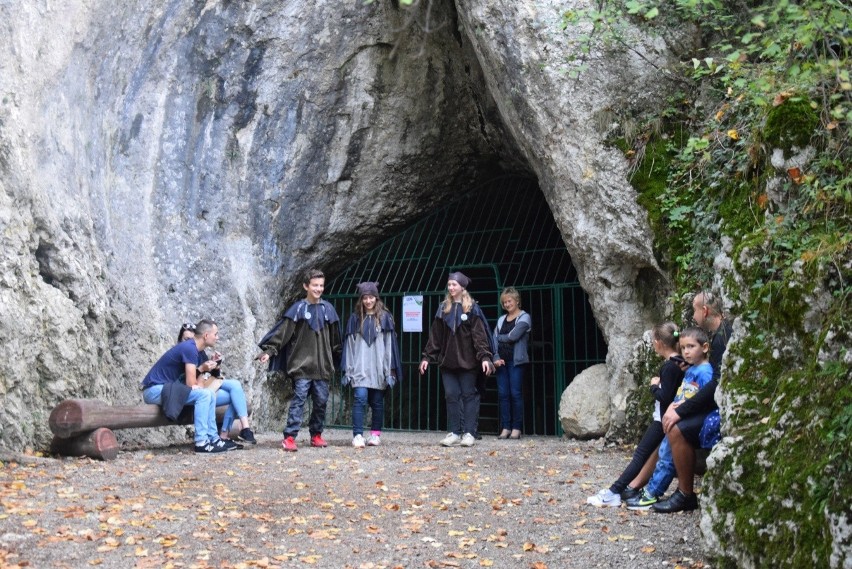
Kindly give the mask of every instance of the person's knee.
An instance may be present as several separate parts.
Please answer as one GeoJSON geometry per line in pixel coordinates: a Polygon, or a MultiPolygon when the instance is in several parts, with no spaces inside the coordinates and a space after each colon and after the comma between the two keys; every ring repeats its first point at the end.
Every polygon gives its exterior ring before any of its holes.
{"type": "Polygon", "coordinates": [[[209,404],[214,398],[214,393],[207,389],[196,389],[196,402],[203,404],[209,404]]]}
{"type": "Polygon", "coordinates": [[[355,402],[360,405],[364,405],[367,400],[367,392],[366,388],[357,388],[354,390],[353,397],[355,402]]]}

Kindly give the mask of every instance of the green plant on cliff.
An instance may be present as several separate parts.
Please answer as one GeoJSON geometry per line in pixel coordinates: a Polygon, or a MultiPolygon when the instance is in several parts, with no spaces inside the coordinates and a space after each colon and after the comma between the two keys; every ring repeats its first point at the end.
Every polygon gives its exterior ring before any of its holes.
{"type": "Polygon", "coordinates": [[[617,46],[629,22],[649,30],[692,26],[702,41],[678,68],[680,97],[663,111],[641,117],[650,128],[623,147],[628,159],[637,161],[632,181],[649,213],[659,257],[672,272],[675,299],[713,283],[713,260],[723,249],[734,265],[721,274],[743,334],[729,349],[729,360],[738,364],[725,369],[721,385],[736,407],[724,416],[724,434],[736,437],[707,478],[706,487],[722,517],[713,518],[713,531],[721,542],[720,561],[723,566],[735,566],[744,559],[757,566],[790,567],[830,566],[833,550],[850,550],[852,543],[834,543],[829,520],[848,513],[848,488],[852,482],[852,459],[848,450],[852,435],[852,376],[848,346],[852,345],[852,144],[852,83],[849,75],[852,46],[852,7],[842,0],[815,0],[739,3],[716,0],[615,0],[598,3],[592,11],[566,14],[566,26],[585,20],[604,46],[617,46]]]}

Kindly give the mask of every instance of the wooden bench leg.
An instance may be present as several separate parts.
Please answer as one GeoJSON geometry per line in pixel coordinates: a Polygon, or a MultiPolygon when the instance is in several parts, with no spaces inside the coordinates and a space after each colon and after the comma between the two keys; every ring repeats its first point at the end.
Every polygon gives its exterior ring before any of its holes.
{"type": "Polygon", "coordinates": [[[104,460],[112,460],[116,458],[120,447],[113,432],[107,428],[99,428],[90,432],[67,438],[54,437],[51,446],[52,453],[68,456],[84,456],[104,460]]]}

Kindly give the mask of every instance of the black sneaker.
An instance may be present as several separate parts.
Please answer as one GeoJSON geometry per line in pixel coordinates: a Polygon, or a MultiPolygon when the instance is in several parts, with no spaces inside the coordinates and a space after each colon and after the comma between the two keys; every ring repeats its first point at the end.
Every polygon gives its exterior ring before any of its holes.
{"type": "Polygon", "coordinates": [[[682,511],[690,511],[699,508],[696,494],[685,495],[678,488],[670,497],[653,505],[652,508],[655,512],[664,513],[672,513],[682,511]]]}
{"type": "Polygon", "coordinates": [[[195,445],[195,453],[202,453],[209,454],[216,453],[227,452],[228,449],[221,445],[216,444],[222,441],[217,441],[217,443],[212,443],[208,442],[201,445],[195,445]]]}
{"type": "Polygon", "coordinates": [[[474,432],[472,436],[473,436],[475,440],[482,440],[482,435],[477,431],[478,432],[474,432]]]}
{"type": "Polygon", "coordinates": [[[219,439],[219,441],[214,444],[222,443],[227,451],[238,450],[243,450],[244,446],[233,441],[228,439],[219,439]]]}
{"type": "Polygon", "coordinates": [[[249,444],[256,445],[257,441],[254,435],[252,430],[249,428],[245,428],[240,431],[239,435],[239,439],[249,444]]]}
{"type": "Polygon", "coordinates": [[[649,494],[645,488],[638,495],[626,501],[628,511],[629,510],[648,510],[655,504],[658,502],[658,498],[649,494]]]}
{"type": "Polygon", "coordinates": [[[637,496],[641,493],[641,489],[637,489],[627,486],[620,494],[621,499],[625,502],[628,500],[637,496]]]}

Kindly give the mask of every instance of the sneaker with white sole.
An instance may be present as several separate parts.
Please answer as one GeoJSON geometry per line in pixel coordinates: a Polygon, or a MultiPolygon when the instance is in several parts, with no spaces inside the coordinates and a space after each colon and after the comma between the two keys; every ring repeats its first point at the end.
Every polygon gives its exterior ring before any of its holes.
{"type": "Polygon", "coordinates": [[[379,446],[381,443],[380,435],[376,434],[372,434],[368,439],[367,441],[367,445],[370,446],[379,446]]]}
{"type": "Polygon", "coordinates": [[[457,446],[461,443],[462,439],[460,436],[454,433],[449,433],[445,438],[440,441],[440,445],[447,447],[453,446],[457,446]]]}
{"type": "Polygon", "coordinates": [[[587,498],[586,502],[591,505],[598,507],[620,507],[622,502],[621,498],[619,494],[614,494],[609,488],[601,490],[596,494],[587,498]]]}
{"type": "Polygon", "coordinates": [[[648,510],[659,501],[658,497],[650,495],[647,491],[647,489],[643,489],[641,493],[637,496],[628,500],[627,501],[627,510],[648,510]]]}
{"type": "Polygon", "coordinates": [[[195,445],[195,452],[199,453],[209,454],[226,452],[229,450],[223,445],[210,442],[207,442],[200,445],[195,445]]]}
{"type": "Polygon", "coordinates": [[[476,440],[474,436],[469,433],[465,433],[461,440],[461,446],[470,447],[474,446],[476,440]]]}
{"type": "Polygon", "coordinates": [[[353,448],[365,448],[366,445],[364,437],[360,434],[358,434],[353,437],[352,444],[353,448]]]}

